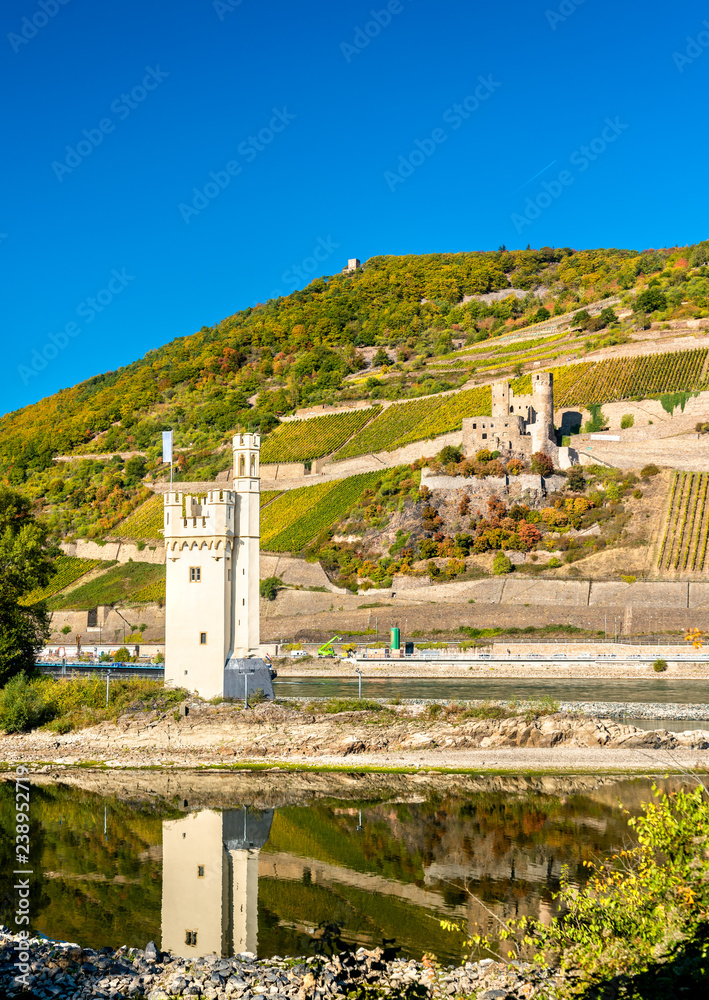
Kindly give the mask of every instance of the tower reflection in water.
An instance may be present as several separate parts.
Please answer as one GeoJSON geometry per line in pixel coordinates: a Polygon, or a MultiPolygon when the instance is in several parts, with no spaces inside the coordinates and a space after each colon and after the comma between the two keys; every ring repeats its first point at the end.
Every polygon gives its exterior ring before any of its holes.
{"type": "Polygon", "coordinates": [[[259,853],[270,835],[273,811],[258,811],[244,808],[223,811],[203,810],[163,824],[162,949],[186,958],[194,958],[214,954],[225,958],[244,952],[258,953],[258,875],[259,853]]]}

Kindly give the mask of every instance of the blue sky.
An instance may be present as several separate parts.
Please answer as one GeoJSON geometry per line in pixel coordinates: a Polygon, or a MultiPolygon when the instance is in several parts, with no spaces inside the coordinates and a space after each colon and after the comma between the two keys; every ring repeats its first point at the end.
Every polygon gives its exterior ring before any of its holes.
{"type": "Polygon", "coordinates": [[[5,0],[0,17],[1,120],[5,148],[1,163],[0,258],[4,353],[1,411],[11,410],[85,378],[130,362],[153,348],[256,302],[307,283],[308,274],[334,273],[352,256],[544,246],[641,248],[695,242],[708,236],[706,86],[709,71],[709,7],[691,0],[681,5],[515,0],[499,5],[441,0],[394,0],[390,3],[258,0],[5,0]]]}

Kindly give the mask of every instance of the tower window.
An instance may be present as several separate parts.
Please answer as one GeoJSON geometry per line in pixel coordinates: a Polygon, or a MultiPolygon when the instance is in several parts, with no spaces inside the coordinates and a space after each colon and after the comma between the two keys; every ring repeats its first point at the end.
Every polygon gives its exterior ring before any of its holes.
{"type": "Polygon", "coordinates": [[[191,946],[197,946],[197,932],[188,930],[185,933],[185,944],[191,946]]]}
{"type": "Polygon", "coordinates": [[[201,632],[200,635],[200,645],[206,645],[207,643],[207,633],[205,632],[201,632]]]}
{"type": "Polygon", "coordinates": [[[205,869],[203,865],[198,865],[197,868],[197,877],[199,878],[203,878],[205,874],[205,869]]]}
{"type": "Polygon", "coordinates": [[[231,580],[231,569],[228,569],[227,572],[227,581],[230,582],[231,580]]]}
{"type": "Polygon", "coordinates": [[[245,606],[245,599],[242,599],[242,606],[245,606]]]}
{"type": "Polygon", "coordinates": [[[189,576],[190,582],[201,582],[201,567],[190,567],[189,572],[189,576]]]}
{"type": "Polygon", "coordinates": [[[245,474],[245,458],[242,454],[240,457],[240,475],[242,478],[245,474]]]}

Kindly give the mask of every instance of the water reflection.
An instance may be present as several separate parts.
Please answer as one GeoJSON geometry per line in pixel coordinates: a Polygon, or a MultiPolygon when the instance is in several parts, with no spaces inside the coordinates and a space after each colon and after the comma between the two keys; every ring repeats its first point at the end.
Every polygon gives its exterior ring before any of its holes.
{"type": "Polygon", "coordinates": [[[245,807],[221,812],[210,809],[191,814],[182,819],[163,821],[162,829],[163,878],[162,883],[162,949],[187,958],[213,954],[226,958],[245,951],[256,954],[258,949],[258,878],[259,854],[270,834],[274,811],[256,812],[245,807]]]}
{"type": "MultiPolygon", "coordinates": [[[[33,928],[48,936],[95,947],[145,947],[147,941],[188,958],[215,953],[224,957],[248,951],[260,956],[313,954],[326,928],[338,927],[349,946],[375,946],[394,939],[408,958],[432,951],[443,960],[455,960],[463,951],[463,940],[441,931],[440,918],[455,919],[470,930],[495,930],[495,920],[524,914],[550,916],[563,867],[578,884],[587,877],[584,862],[620,849],[628,840],[627,814],[652,797],[651,781],[577,776],[566,778],[272,774],[169,775],[147,773],[81,778],[86,789],[58,784],[32,788],[33,862],[38,883],[33,894],[33,928]]],[[[0,784],[0,853],[12,847],[14,785],[0,784]]],[[[12,868],[9,853],[0,871],[0,922],[11,923],[12,882],[4,883],[12,868]]]]}

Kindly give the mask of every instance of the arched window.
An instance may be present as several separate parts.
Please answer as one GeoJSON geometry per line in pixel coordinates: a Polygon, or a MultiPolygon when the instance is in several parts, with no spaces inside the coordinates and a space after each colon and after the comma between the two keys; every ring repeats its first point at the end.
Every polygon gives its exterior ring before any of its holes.
{"type": "Polygon", "coordinates": [[[250,461],[250,475],[255,478],[256,472],[256,456],[252,454],[250,461]]]}
{"type": "Polygon", "coordinates": [[[240,475],[242,478],[245,474],[245,459],[244,455],[240,455],[240,475]]]}

